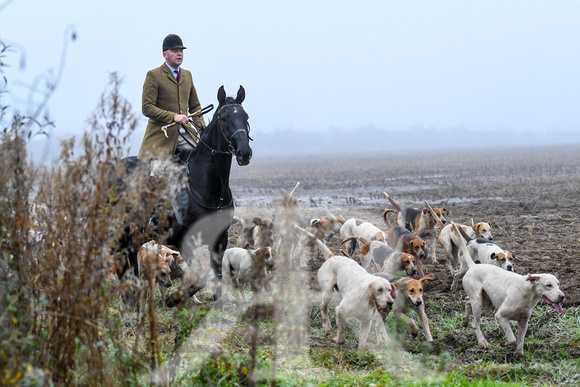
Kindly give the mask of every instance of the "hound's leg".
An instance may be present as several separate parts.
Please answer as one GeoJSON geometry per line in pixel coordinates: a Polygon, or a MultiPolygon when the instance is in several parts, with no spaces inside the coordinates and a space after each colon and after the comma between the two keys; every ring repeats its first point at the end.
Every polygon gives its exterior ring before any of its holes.
{"type": "Polygon", "coordinates": [[[366,344],[370,330],[372,319],[371,319],[367,321],[361,321],[360,331],[359,334],[359,338],[358,351],[363,351],[366,344]]]}
{"type": "Polygon", "coordinates": [[[433,237],[432,246],[432,254],[431,252],[432,262],[433,264],[437,264],[438,262],[436,255],[437,237],[436,232],[435,232],[433,237]]]}
{"type": "Polygon", "coordinates": [[[475,333],[478,340],[478,343],[482,348],[487,349],[489,345],[482,332],[480,327],[482,308],[482,303],[481,294],[480,292],[476,298],[471,298],[471,303],[473,318],[473,328],[475,333]]]}
{"type": "MultiPolygon", "coordinates": [[[[506,337],[506,342],[502,343],[502,346],[511,346],[516,345],[516,338],[511,327],[509,319],[503,316],[503,311],[501,306],[496,313],[495,317],[499,323],[506,337]]],[[[519,338],[519,331],[518,336],[519,338]]],[[[522,349],[523,351],[523,346],[522,349]]]]}
{"type": "Polygon", "coordinates": [[[417,267],[419,274],[420,277],[418,278],[423,278],[425,276],[423,270],[423,259],[419,258],[417,260],[417,267]]]}
{"type": "Polygon", "coordinates": [[[517,341],[516,348],[517,352],[518,352],[523,355],[523,353],[524,339],[528,328],[528,324],[529,318],[524,318],[526,319],[520,320],[518,322],[518,326],[517,341]]]}
{"type": "MultiPolygon", "coordinates": [[[[337,336],[333,339],[339,344],[344,344],[345,340],[345,328],[346,318],[343,314],[340,303],[336,308],[335,312],[336,316],[337,332],[337,336]]],[[[367,334],[368,336],[368,331],[367,334]]]]}
{"type": "Polygon", "coordinates": [[[421,324],[423,328],[426,338],[428,342],[432,342],[433,340],[430,330],[429,324],[425,311],[425,307],[423,302],[419,307],[418,312],[418,314],[420,318],[421,324]]]}
{"type": "Polygon", "coordinates": [[[383,318],[379,312],[376,312],[373,317],[375,321],[376,325],[376,330],[377,342],[382,341],[386,344],[390,343],[390,339],[385,328],[383,318]]]}
{"type": "Polygon", "coordinates": [[[469,323],[469,319],[471,310],[471,302],[469,298],[470,297],[466,297],[465,304],[464,315],[463,322],[463,326],[466,327],[467,327],[469,323]]]}
{"type": "Polygon", "coordinates": [[[331,330],[331,323],[329,318],[328,309],[328,305],[332,298],[334,284],[327,284],[327,286],[323,289],[321,307],[320,305],[321,312],[323,329],[325,334],[329,334],[331,330]]]}
{"type": "Polygon", "coordinates": [[[396,314],[396,317],[399,318],[403,319],[404,321],[409,327],[413,336],[417,336],[419,332],[419,329],[414,320],[401,312],[400,312],[396,314]]]}
{"type": "Polygon", "coordinates": [[[357,243],[355,239],[354,239],[352,240],[351,240],[348,248],[348,252],[351,257],[352,257],[356,249],[357,243]]]}

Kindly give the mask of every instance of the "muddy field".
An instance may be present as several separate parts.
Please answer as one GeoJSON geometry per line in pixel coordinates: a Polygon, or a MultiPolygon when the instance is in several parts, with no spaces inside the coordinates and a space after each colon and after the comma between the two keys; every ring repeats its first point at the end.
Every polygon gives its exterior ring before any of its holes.
{"type": "MultiPolygon", "coordinates": [[[[427,200],[434,206],[444,206],[450,211],[449,220],[465,224],[482,221],[491,222],[494,242],[517,256],[514,263],[515,271],[520,274],[548,272],[556,275],[566,296],[564,308],[580,306],[579,272],[580,214],[579,194],[580,188],[580,146],[546,148],[465,150],[337,156],[304,156],[289,158],[254,160],[248,167],[235,167],[232,173],[231,182],[240,214],[271,216],[273,200],[288,192],[300,181],[295,197],[300,201],[304,214],[311,217],[324,217],[324,199],[329,198],[329,208],[332,213],[345,218],[359,217],[385,229],[381,216],[385,208],[393,208],[382,193],[386,191],[401,206],[423,207],[423,200],[427,200]]],[[[427,284],[425,298],[428,309],[431,300],[444,299],[460,308],[463,292],[456,294],[450,292],[452,276],[444,263],[432,264],[430,257],[426,260],[425,273],[434,273],[435,280],[427,284]]],[[[438,259],[443,262],[446,256],[439,244],[436,251],[438,259]]],[[[336,240],[329,245],[336,251],[341,247],[336,240]]],[[[447,338],[447,346],[454,346],[453,339],[447,338]]]]}

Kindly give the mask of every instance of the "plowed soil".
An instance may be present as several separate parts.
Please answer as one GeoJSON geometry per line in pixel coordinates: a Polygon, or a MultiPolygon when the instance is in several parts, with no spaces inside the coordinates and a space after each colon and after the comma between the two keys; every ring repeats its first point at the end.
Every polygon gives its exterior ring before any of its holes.
{"type": "MultiPolygon", "coordinates": [[[[516,255],[514,270],[520,274],[548,272],[556,276],[566,297],[564,308],[578,306],[580,302],[580,284],[579,277],[580,255],[578,247],[580,240],[580,146],[515,149],[502,148],[481,150],[417,151],[360,155],[299,156],[253,161],[249,166],[233,168],[231,184],[240,211],[264,216],[271,215],[271,203],[300,182],[295,198],[299,200],[305,215],[318,218],[325,216],[324,201],[328,198],[330,211],[335,215],[346,218],[357,217],[369,221],[386,231],[381,215],[386,208],[393,208],[382,193],[387,192],[402,207],[424,208],[424,199],[434,206],[445,207],[451,212],[446,219],[465,224],[483,221],[491,223],[495,243],[516,255]]],[[[444,263],[446,255],[441,246],[437,245],[436,255],[441,263],[433,264],[430,257],[426,258],[425,273],[434,273],[435,280],[427,283],[425,290],[427,313],[445,313],[451,311],[429,310],[430,300],[445,299],[456,311],[462,308],[463,292],[453,293],[449,290],[453,277],[444,263]]],[[[474,337],[457,334],[434,339],[439,347],[455,351],[458,347],[474,345],[474,337]]],[[[336,239],[328,244],[335,252],[342,247],[336,239]]],[[[491,340],[502,340],[500,330],[491,340]]],[[[425,239],[429,247],[433,240],[425,239]]]]}

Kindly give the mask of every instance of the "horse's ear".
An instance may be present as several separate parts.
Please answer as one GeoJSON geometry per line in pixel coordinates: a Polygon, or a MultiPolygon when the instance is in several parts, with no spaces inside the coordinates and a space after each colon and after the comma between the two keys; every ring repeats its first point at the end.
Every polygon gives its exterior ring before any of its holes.
{"type": "Polygon", "coordinates": [[[244,101],[245,97],[245,89],[240,84],[240,87],[238,91],[236,99],[236,103],[240,104],[244,101]]]}
{"type": "Polygon", "coordinates": [[[226,96],[226,94],[224,86],[223,85],[219,88],[218,92],[217,97],[219,103],[221,103],[225,100],[226,96]]]}

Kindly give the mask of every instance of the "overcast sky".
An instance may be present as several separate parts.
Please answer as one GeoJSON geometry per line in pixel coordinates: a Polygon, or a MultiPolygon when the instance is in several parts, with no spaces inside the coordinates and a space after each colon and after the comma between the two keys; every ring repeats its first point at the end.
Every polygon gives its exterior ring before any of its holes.
{"type": "MultiPolygon", "coordinates": [[[[76,30],[77,40],[69,44],[62,80],[48,107],[56,125],[57,137],[81,133],[109,79],[109,72],[117,72],[124,80],[121,91],[140,116],[142,85],[147,71],[163,63],[161,44],[167,33],[178,33],[187,47],[183,67],[192,71],[202,105],[216,104],[216,93],[222,83],[230,95],[242,84],[246,90],[246,103],[254,136],[279,130],[323,131],[369,127],[392,132],[419,127],[441,130],[459,128],[482,132],[497,131],[548,133],[580,130],[580,1],[487,1],[389,1],[369,0],[347,1],[182,1],[118,0],[78,1],[0,0],[0,39],[17,50],[5,58],[10,94],[2,96],[2,104],[23,109],[27,100],[27,86],[36,76],[56,77],[65,38],[76,30]],[[26,60],[24,71],[18,67],[23,54],[26,60]]],[[[137,150],[147,122],[144,117],[133,142],[137,150]]]]}

